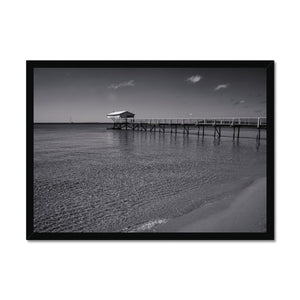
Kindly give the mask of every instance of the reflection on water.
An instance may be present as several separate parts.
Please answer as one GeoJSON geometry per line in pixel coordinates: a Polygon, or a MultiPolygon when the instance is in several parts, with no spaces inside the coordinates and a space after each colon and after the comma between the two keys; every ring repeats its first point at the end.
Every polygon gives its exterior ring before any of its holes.
{"type": "Polygon", "coordinates": [[[237,190],[252,182],[255,178],[266,175],[266,141],[262,140],[258,143],[256,138],[233,140],[231,135],[221,132],[226,136],[219,139],[212,136],[174,134],[154,132],[106,130],[106,125],[52,125],[36,125],[34,132],[34,225],[36,231],[85,232],[120,231],[133,231],[151,227],[188,212],[209,201],[219,201],[225,197],[229,197],[237,190]]]}

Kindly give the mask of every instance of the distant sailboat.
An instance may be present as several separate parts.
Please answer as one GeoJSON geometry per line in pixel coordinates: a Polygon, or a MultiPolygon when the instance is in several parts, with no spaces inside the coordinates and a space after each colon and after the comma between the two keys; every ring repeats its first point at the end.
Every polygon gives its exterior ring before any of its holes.
{"type": "Polygon", "coordinates": [[[70,124],[74,123],[72,119],[72,117],[69,118],[69,123],[72,123],[70,124]]]}

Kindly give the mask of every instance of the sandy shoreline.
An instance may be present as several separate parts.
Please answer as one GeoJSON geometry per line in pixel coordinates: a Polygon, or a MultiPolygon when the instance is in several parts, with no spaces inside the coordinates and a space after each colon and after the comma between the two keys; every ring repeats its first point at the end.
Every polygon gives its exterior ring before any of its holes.
{"type": "Polygon", "coordinates": [[[163,225],[156,227],[156,232],[262,232],[266,231],[266,178],[265,177],[256,180],[237,195],[237,196],[230,200],[207,204],[200,208],[180,217],[174,219],[163,225]]]}

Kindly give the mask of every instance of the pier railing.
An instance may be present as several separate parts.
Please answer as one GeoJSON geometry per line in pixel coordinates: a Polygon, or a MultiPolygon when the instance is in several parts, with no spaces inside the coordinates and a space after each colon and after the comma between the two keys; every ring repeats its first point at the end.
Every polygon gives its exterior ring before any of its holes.
{"type": "Polygon", "coordinates": [[[171,118],[157,119],[150,118],[142,119],[113,119],[114,123],[126,123],[126,122],[130,124],[134,123],[149,124],[149,125],[154,124],[161,124],[170,125],[174,124],[183,125],[208,125],[239,126],[237,125],[246,126],[255,126],[259,127],[262,126],[267,127],[267,118],[263,117],[254,117],[230,118],[226,117],[224,118],[193,118],[185,119],[187,118],[175,119],[171,118]]]}

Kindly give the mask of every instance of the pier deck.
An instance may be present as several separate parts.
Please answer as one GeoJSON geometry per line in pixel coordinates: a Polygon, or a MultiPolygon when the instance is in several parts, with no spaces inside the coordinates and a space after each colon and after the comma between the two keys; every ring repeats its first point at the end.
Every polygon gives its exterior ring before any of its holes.
{"type": "Polygon", "coordinates": [[[250,117],[252,118],[212,118],[190,119],[115,119],[113,123],[113,127],[111,129],[120,130],[124,129],[127,130],[135,130],[155,132],[157,130],[164,133],[166,128],[170,129],[169,133],[177,133],[178,129],[182,129],[182,133],[188,135],[192,129],[196,129],[198,135],[205,135],[205,129],[209,127],[214,129],[214,136],[221,137],[222,128],[233,128],[233,138],[240,138],[240,128],[250,128],[257,129],[257,138],[260,139],[261,130],[267,130],[267,118],[256,117],[256,118],[250,117]]]}

